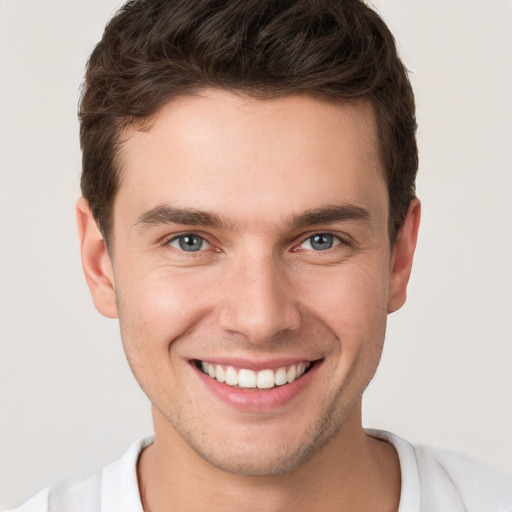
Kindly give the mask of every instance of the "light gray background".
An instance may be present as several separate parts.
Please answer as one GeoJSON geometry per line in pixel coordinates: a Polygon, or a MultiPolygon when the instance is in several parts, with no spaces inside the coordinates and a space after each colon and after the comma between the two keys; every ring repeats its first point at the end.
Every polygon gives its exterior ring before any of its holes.
{"type": "MultiPolygon", "coordinates": [[[[413,441],[439,445],[467,453],[512,475],[512,229],[512,3],[508,0],[475,1],[461,0],[380,0],[374,2],[397,37],[402,55],[411,71],[417,97],[421,159],[418,192],[424,207],[420,239],[407,305],[391,317],[382,364],[366,395],[365,425],[391,430],[413,441]]],[[[76,106],[85,60],[101,34],[104,24],[121,2],[117,0],[0,0],[0,347],[0,505],[11,506],[58,479],[90,473],[116,457],[136,438],[151,432],[149,405],[135,383],[124,359],[116,322],[102,318],[93,308],[81,271],[73,214],[80,167],[76,106]]]]}

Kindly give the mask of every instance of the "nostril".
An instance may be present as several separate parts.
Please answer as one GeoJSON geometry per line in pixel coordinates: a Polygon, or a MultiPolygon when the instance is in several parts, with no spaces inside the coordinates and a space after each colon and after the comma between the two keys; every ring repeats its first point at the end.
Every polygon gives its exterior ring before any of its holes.
{"type": "Polygon", "coordinates": [[[286,332],[297,331],[301,325],[301,315],[295,300],[289,296],[283,273],[276,266],[275,262],[262,261],[261,257],[251,256],[259,260],[251,264],[246,261],[242,269],[234,275],[230,276],[225,280],[222,292],[223,296],[219,302],[218,317],[219,327],[228,332],[241,334],[253,344],[263,344],[273,341],[278,334],[286,332]]]}

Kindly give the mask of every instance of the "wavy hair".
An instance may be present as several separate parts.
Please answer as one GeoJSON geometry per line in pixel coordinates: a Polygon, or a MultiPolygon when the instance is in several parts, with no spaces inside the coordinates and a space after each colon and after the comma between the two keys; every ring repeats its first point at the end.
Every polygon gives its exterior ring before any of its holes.
{"type": "Polygon", "coordinates": [[[143,128],[160,107],[174,98],[212,87],[235,91],[259,98],[272,98],[298,93],[316,94],[331,100],[365,98],[372,104],[375,112],[381,156],[388,188],[390,209],[389,234],[393,243],[402,224],[410,202],[415,195],[415,180],[418,164],[414,95],[404,66],[398,56],[393,36],[379,15],[360,0],[134,0],[126,3],[106,26],[103,36],[88,61],[79,110],[82,163],[81,189],[107,242],[111,231],[113,202],[120,182],[121,167],[117,158],[123,130],[129,125],[143,128]]]}

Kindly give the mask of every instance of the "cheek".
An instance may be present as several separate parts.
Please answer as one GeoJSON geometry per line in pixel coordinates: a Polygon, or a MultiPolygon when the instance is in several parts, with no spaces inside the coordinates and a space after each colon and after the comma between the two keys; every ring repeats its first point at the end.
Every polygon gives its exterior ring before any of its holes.
{"type": "Polygon", "coordinates": [[[212,284],[205,281],[205,276],[198,272],[171,271],[164,267],[138,272],[133,267],[128,279],[119,283],[116,289],[123,342],[127,351],[142,350],[149,356],[152,352],[160,354],[169,350],[169,345],[192,327],[197,325],[207,312],[211,304],[212,284]]]}
{"type": "Polygon", "coordinates": [[[312,273],[310,278],[302,280],[302,290],[301,295],[306,298],[309,307],[320,320],[332,330],[341,335],[351,333],[355,335],[371,331],[375,328],[382,328],[382,319],[387,317],[388,275],[384,265],[374,265],[359,264],[348,264],[339,268],[323,271],[321,275],[312,273]]]}
{"type": "Polygon", "coordinates": [[[367,382],[373,375],[381,355],[385,334],[387,315],[387,301],[388,289],[385,266],[374,263],[373,266],[363,264],[359,265],[347,265],[332,271],[328,277],[313,280],[309,283],[303,283],[303,288],[309,288],[307,308],[316,321],[325,326],[333,333],[336,341],[333,350],[339,356],[332,360],[332,370],[339,380],[346,383],[353,379],[367,382]],[[318,285],[322,281],[323,286],[313,288],[314,284],[318,285]],[[314,288],[316,293],[310,293],[314,288]]]}
{"type": "Polygon", "coordinates": [[[209,301],[205,293],[205,287],[186,275],[177,273],[170,274],[169,270],[154,270],[137,273],[133,266],[128,279],[117,283],[116,292],[118,303],[119,318],[122,342],[128,362],[137,381],[153,403],[164,405],[170,398],[177,403],[183,391],[180,376],[179,353],[170,349],[176,341],[197,329],[201,322],[207,315],[209,301]]]}

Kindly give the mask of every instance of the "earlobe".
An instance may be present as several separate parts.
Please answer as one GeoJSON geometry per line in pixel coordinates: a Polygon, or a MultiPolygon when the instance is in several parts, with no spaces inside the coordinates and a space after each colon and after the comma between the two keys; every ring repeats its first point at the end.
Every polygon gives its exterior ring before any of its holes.
{"type": "Polygon", "coordinates": [[[103,315],[110,318],[117,318],[117,312],[114,275],[112,264],[105,242],[90,209],[87,201],[82,197],[77,201],[76,208],[76,215],[81,254],[82,265],[87,283],[89,287],[94,304],[97,310],[103,315]]]}
{"type": "Polygon", "coordinates": [[[406,298],[407,286],[411,271],[414,253],[416,246],[418,232],[421,214],[421,205],[419,200],[415,198],[411,201],[402,227],[398,235],[394,245],[391,263],[391,267],[388,304],[388,314],[400,309],[405,302],[406,298]]]}

